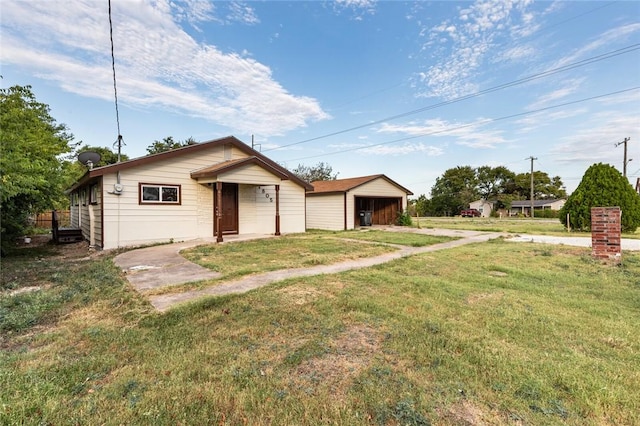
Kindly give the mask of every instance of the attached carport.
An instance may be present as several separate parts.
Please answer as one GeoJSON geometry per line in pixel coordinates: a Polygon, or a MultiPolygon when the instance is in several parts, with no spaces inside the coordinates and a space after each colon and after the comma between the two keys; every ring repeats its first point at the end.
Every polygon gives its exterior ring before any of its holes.
{"type": "Polygon", "coordinates": [[[384,175],[379,174],[368,176],[336,180],[311,182],[315,190],[307,192],[306,205],[307,229],[343,230],[372,225],[389,225],[395,223],[399,214],[407,208],[407,196],[413,193],[384,175]]]}

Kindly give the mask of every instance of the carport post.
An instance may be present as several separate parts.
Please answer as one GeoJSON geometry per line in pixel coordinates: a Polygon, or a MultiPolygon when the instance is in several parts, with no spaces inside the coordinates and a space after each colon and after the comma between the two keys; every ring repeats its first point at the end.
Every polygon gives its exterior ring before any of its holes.
{"type": "Polygon", "coordinates": [[[280,223],[279,202],[279,195],[280,185],[275,185],[276,197],[276,205],[275,226],[275,235],[277,236],[281,235],[280,232],[280,223]]]}

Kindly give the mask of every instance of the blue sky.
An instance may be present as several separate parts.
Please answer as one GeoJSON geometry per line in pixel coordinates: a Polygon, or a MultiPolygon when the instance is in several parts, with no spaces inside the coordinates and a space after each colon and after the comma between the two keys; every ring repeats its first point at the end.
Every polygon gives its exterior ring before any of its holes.
{"type": "MultiPolygon", "coordinates": [[[[454,166],[502,165],[517,173],[530,171],[530,156],[537,157],[533,168],[561,177],[570,193],[577,186],[586,169],[595,162],[610,163],[622,171],[623,147],[614,145],[629,136],[627,174],[633,185],[640,174],[640,2],[544,1],[409,2],[356,0],[322,1],[209,2],[197,0],[111,0],[120,130],[126,144],[122,151],[132,157],[144,156],[148,145],[167,136],[202,141],[233,135],[251,145],[252,136],[263,153],[291,170],[299,164],[329,163],[341,178],[383,173],[418,195],[428,195],[435,179],[454,166]]],[[[39,101],[49,104],[53,117],[86,145],[111,147],[117,138],[107,0],[4,0],[0,5],[2,86],[31,85],[39,101]]]]}

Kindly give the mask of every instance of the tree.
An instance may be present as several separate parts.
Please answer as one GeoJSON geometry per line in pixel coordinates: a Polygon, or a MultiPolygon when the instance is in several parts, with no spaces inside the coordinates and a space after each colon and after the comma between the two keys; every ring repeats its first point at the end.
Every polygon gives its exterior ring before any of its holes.
{"type": "MultiPolygon", "coordinates": [[[[567,197],[566,191],[562,182],[561,178],[557,176],[550,178],[546,172],[534,171],[534,199],[559,199],[567,197]]],[[[522,173],[515,176],[515,187],[514,192],[522,199],[531,199],[531,173],[522,173]]]]}
{"type": "Polygon", "coordinates": [[[417,199],[412,201],[415,209],[416,214],[421,217],[428,216],[431,212],[431,201],[422,193],[417,199]]]}
{"type": "MultiPolygon", "coordinates": [[[[89,151],[99,153],[101,158],[99,162],[92,167],[100,167],[117,163],[118,159],[117,153],[106,147],[87,146],[85,145],[77,149],[75,155],[70,159],[63,162],[63,168],[66,178],[65,183],[65,187],[69,187],[87,172],[87,167],[76,160],[80,153],[89,151]]],[[[129,159],[126,154],[121,154],[121,161],[125,161],[129,159]]]]}
{"type": "Polygon", "coordinates": [[[498,198],[500,195],[512,193],[515,186],[515,174],[504,166],[500,166],[493,168],[489,166],[481,166],[476,169],[477,185],[478,192],[481,197],[486,200],[498,198]]]}
{"type": "Polygon", "coordinates": [[[148,146],[147,149],[148,154],[155,154],[183,147],[185,146],[197,144],[198,142],[191,137],[183,141],[175,141],[172,136],[168,136],[161,141],[155,140],[154,143],[148,146]]]}
{"type": "Polygon", "coordinates": [[[458,167],[446,170],[442,177],[436,179],[435,183],[431,190],[431,207],[435,215],[457,215],[463,209],[467,208],[469,203],[479,198],[479,193],[477,189],[477,180],[475,170],[469,166],[456,166],[458,167]]]}
{"type": "Polygon", "coordinates": [[[336,180],[339,173],[333,174],[333,168],[328,164],[323,162],[319,162],[314,166],[306,166],[299,164],[292,172],[301,179],[307,182],[322,181],[332,180],[336,180]]]}
{"type": "MultiPolygon", "coordinates": [[[[82,146],[75,152],[78,154],[89,151],[99,153],[101,158],[98,163],[93,165],[93,167],[101,167],[118,163],[118,157],[117,153],[112,151],[109,147],[86,146],[82,146]]],[[[126,161],[130,158],[125,154],[120,154],[120,161],[126,161]]]]}
{"type": "Polygon", "coordinates": [[[582,230],[591,230],[591,207],[601,207],[618,206],[622,209],[621,226],[623,232],[634,232],[640,225],[640,197],[625,177],[613,166],[601,163],[597,163],[588,168],[576,190],[568,198],[560,213],[560,221],[567,227],[567,213],[569,217],[571,229],[582,230]]]}
{"type": "Polygon", "coordinates": [[[61,158],[65,154],[71,152],[76,145],[72,143],[73,138],[64,124],[59,124],[51,117],[48,105],[38,102],[30,86],[14,86],[7,89],[0,89],[0,167],[1,235],[3,248],[7,248],[12,240],[24,234],[27,228],[29,216],[47,209],[53,208],[66,199],[62,192],[65,181],[61,158]]]}

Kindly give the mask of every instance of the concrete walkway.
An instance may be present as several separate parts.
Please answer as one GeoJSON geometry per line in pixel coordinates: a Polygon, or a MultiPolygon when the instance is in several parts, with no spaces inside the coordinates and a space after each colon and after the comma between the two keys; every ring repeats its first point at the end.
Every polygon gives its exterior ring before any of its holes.
{"type": "MultiPolygon", "coordinates": [[[[373,257],[346,261],[329,265],[275,271],[257,275],[252,275],[199,290],[168,294],[148,296],[151,303],[158,311],[165,311],[178,304],[185,303],[206,296],[216,296],[243,293],[274,282],[292,278],[335,273],[374,266],[407,256],[461,246],[472,243],[482,242],[501,237],[510,237],[505,233],[442,229],[421,229],[401,227],[382,227],[386,231],[418,233],[426,235],[456,237],[460,239],[424,247],[415,247],[399,246],[397,251],[373,257]]],[[[126,273],[127,279],[139,292],[198,281],[219,278],[220,274],[188,261],[179,254],[181,250],[203,244],[213,244],[215,239],[200,239],[180,243],[161,245],[126,252],[114,257],[114,263],[126,273]]],[[[532,235],[520,235],[506,240],[517,242],[536,242],[552,244],[561,244],[590,247],[591,237],[556,237],[532,235]]],[[[622,246],[624,250],[640,250],[640,240],[623,239],[622,246]]],[[[267,235],[250,235],[246,236],[227,238],[225,243],[236,241],[272,237],[267,235]]]]}

